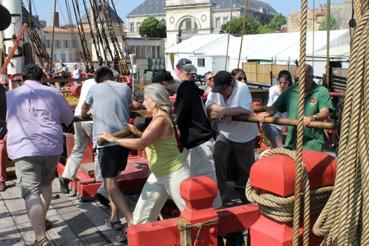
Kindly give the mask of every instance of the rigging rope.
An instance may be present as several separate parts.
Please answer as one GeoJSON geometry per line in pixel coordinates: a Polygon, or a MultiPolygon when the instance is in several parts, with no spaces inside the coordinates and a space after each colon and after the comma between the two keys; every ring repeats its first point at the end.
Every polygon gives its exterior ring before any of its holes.
{"type": "Polygon", "coordinates": [[[232,0],[231,3],[231,8],[230,19],[228,25],[228,33],[227,42],[226,55],[225,66],[225,70],[227,70],[228,64],[229,45],[231,32],[231,24],[233,17],[234,0],[232,0]]]}
{"type": "Polygon", "coordinates": [[[342,119],[341,132],[338,155],[338,163],[336,179],[334,189],[330,198],[323,211],[320,215],[313,228],[314,233],[321,236],[325,235],[325,245],[369,245],[369,217],[368,213],[369,209],[369,6],[368,1],[354,0],[354,4],[355,14],[358,24],[354,33],[351,50],[349,71],[342,119]]]}
{"type": "Polygon", "coordinates": [[[99,49],[97,45],[95,35],[94,35],[92,26],[89,13],[88,12],[87,6],[85,0],[83,0],[83,5],[85,9],[87,20],[89,25],[90,33],[93,43],[96,53],[98,60],[100,60],[100,56],[101,57],[99,49]]]}
{"type": "Polygon", "coordinates": [[[238,59],[237,68],[239,68],[240,61],[241,57],[243,42],[245,31],[245,30],[247,26],[247,20],[248,2],[250,1],[246,0],[245,0],[245,4],[243,5],[245,5],[244,16],[243,24],[241,36],[241,41],[240,46],[238,59]]]}

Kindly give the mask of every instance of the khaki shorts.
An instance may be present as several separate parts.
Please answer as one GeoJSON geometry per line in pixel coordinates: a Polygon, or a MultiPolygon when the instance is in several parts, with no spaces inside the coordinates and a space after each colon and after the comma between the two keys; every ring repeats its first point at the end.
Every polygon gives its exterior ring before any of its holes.
{"type": "Polygon", "coordinates": [[[32,195],[40,195],[40,187],[50,185],[55,177],[55,170],[60,156],[35,156],[33,157],[26,157],[20,158],[15,160],[16,173],[21,190],[21,196],[25,199],[32,195]]]}

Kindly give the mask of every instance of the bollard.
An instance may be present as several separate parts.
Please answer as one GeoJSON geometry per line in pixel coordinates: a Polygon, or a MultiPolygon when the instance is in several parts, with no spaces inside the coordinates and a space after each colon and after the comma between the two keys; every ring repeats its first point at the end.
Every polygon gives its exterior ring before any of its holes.
{"type": "Polygon", "coordinates": [[[218,216],[212,205],[217,193],[217,186],[214,180],[206,176],[197,176],[186,180],[181,183],[180,190],[181,195],[185,201],[186,207],[182,212],[178,224],[180,231],[181,246],[195,245],[198,246],[217,245],[218,225],[218,216]]]}
{"type": "MultiPolygon", "coordinates": [[[[250,175],[249,184],[259,195],[268,193],[281,198],[286,198],[294,195],[295,169],[296,165],[294,160],[287,156],[280,154],[274,154],[262,158],[255,162],[250,171],[250,175]]],[[[280,246],[292,245],[293,229],[291,221],[283,222],[278,221],[263,213],[261,208],[261,214],[257,221],[250,227],[251,245],[257,245],[280,246]]],[[[335,180],[336,168],[337,164],[335,158],[325,153],[316,151],[303,150],[303,160],[308,174],[311,190],[315,190],[322,187],[333,186],[335,180]]],[[[310,245],[320,245],[323,239],[314,235],[310,232],[310,245]]],[[[311,217],[310,229],[317,218],[318,214],[309,216],[311,217]]],[[[302,227],[299,227],[300,242],[302,242],[301,236],[303,231],[302,227]]],[[[317,202],[311,206],[319,204],[317,202]]],[[[328,192],[327,198],[330,196],[328,192]]],[[[321,204],[324,204],[324,200],[321,204]]]]}

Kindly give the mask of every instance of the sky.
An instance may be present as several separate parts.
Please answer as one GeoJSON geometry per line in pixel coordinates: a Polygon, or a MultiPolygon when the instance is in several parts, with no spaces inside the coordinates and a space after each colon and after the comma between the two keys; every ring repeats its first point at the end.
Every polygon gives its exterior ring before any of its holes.
{"type": "MultiPolygon", "coordinates": [[[[286,16],[293,12],[299,12],[300,8],[300,0],[263,0],[270,4],[277,12],[281,13],[286,16]]],[[[34,14],[38,14],[42,20],[46,20],[49,26],[51,22],[51,13],[53,10],[53,0],[32,0],[36,10],[34,14]]],[[[145,0],[114,0],[119,16],[126,22],[126,15],[142,3],[145,0]]],[[[65,24],[69,22],[69,20],[65,6],[65,1],[71,1],[69,0],[57,0],[57,11],[61,13],[59,13],[61,23],[65,24]]],[[[309,0],[309,8],[312,8],[314,1],[317,8],[320,4],[326,4],[326,0],[309,0]]],[[[331,0],[332,3],[336,3],[343,2],[343,0],[331,0]]],[[[28,0],[23,0],[27,7],[28,5],[28,0]]],[[[82,7],[82,0],[79,0],[81,4],[82,7]]],[[[90,1],[86,0],[87,4],[90,1]]]]}

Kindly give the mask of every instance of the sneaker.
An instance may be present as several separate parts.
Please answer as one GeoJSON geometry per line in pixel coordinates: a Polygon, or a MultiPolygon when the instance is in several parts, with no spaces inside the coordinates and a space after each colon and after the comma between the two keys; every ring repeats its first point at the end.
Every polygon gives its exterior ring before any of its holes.
{"type": "Polygon", "coordinates": [[[70,190],[69,189],[69,181],[66,179],[62,177],[60,177],[58,178],[60,185],[60,192],[65,194],[69,194],[70,190]]]}
{"type": "Polygon", "coordinates": [[[114,221],[109,220],[111,219],[106,219],[106,223],[105,224],[109,227],[116,231],[119,231],[123,229],[123,226],[120,220],[114,221]]]}
{"type": "Polygon", "coordinates": [[[117,243],[127,243],[128,241],[127,235],[128,227],[125,227],[122,231],[120,235],[116,237],[114,241],[117,243]]]}
{"type": "Polygon", "coordinates": [[[0,182],[0,192],[5,191],[6,187],[5,182],[0,182]]]}
{"type": "Polygon", "coordinates": [[[109,203],[110,203],[109,199],[108,199],[101,194],[100,193],[96,193],[95,196],[96,199],[104,206],[108,208],[110,207],[109,203]]]}

